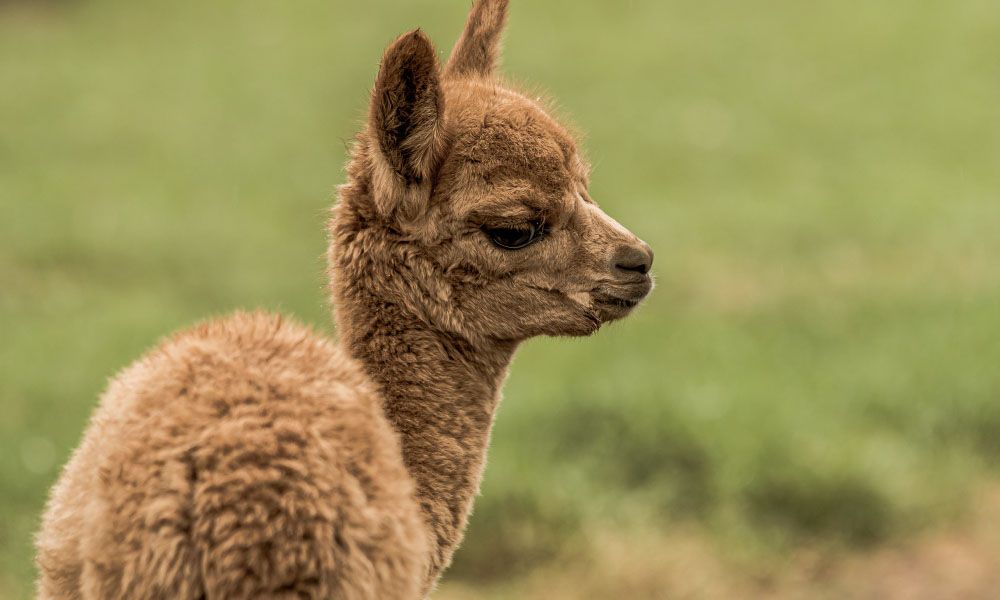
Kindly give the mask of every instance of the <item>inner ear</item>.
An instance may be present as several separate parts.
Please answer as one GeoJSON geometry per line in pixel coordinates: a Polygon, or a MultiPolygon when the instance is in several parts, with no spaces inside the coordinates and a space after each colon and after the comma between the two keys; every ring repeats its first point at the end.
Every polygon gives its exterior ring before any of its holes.
{"type": "Polygon", "coordinates": [[[369,120],[369,126],[381,157],[392,174],[402,186],[418,185],[430,178],[440,157],[443,144],[443,117],[444,103],[435,51],[428,37],[418,29],[401,36],[385,51],[373,92],[369,120]]]}

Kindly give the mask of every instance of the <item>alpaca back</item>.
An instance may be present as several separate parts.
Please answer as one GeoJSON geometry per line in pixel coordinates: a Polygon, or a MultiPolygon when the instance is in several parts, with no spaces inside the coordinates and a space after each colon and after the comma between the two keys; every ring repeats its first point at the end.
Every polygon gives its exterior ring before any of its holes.
{"type": "Polygon", "coordinates": [[[115,378],[104,395],[81,444],[53,492],[38,540],[41,598],[212,598],[271,597],[412,598],[418,596],[424,578],[425,536],[413,495],[413,484],[402,463],[397,437],[384,418],[377,392],[358,366],[329,342],[302,327],[263,313],[243,313],[201,325],[171,338],[115,378]]]}

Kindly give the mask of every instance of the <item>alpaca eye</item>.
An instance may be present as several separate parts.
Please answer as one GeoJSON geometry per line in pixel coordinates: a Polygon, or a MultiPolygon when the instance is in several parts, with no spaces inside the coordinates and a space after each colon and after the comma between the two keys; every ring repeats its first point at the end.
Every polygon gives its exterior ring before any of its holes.
{"type": "Polygon", "coordinates": [[[540,238],[543,230],[539,221],[532,221],[520,227],[484,228],[484,230],[494,244],[499,247],[505,249],[514,250],[524,248],[540,238]]]}

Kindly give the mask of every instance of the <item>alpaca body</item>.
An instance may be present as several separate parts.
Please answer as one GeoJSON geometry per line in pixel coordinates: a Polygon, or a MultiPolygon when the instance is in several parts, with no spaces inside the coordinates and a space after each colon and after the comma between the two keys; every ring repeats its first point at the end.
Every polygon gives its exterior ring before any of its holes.
{"type": "Polygon", "coordinates": [[[85,436],[53,493],[38,542],[42,598],[354,598],[416,599],[424,585],[427,551],[426,532],[413,496],[414,485],[402,462],[398,435],[385,418],[376,388],[357,363],[326,340],[277,316],[243,313],[175,335],[118,376],[109,386],[85,436]]]}
{"type": "Polygon", "coordinates": [[[449,62],[440,69],[432,42],[418,29],[400,37],[385,51],[372,94],[368,123],[356,139],[329,226],[329,274],[339,336],[338,346],[296,325],[262,314],[240,314],[176,335],[117,377],[105,394],[80,445],[52,493],[37,545],[42,599],[175,598],[223,599],[297,597],[348,600],[409,600],[427,595],[459,544],[479,485],[500,388],[518,343],[538,335],[590,335],[605,323],[625,317],[652,289],[650,248],[602,211],[587,191],[589,171],[571,135],[536,101],[501,84],[493,74],[507,0],[477,0],[449,62]]]}

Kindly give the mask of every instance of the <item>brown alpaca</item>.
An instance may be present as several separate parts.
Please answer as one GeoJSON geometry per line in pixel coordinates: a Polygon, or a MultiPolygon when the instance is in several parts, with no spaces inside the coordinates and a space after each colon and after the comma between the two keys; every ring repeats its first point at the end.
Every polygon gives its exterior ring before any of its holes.
{"type": "Polygon", "coordinates": [[[385,52],[373,91],[368,126],[358,136],[330,223],[329,273],[340,338],[338,345],[275,315],[240,313],[175,335],[118,376],[106,391],[85,435],[53,491],[37,542],[40,598],[273,598],[413,599],[427,595],[459,544],[479,482],[500,387],[517,344],[536,335],[586,335],[629,312],[650,290],[650,248],[600,210],[587,193],[587,170],[570,135],[533,100],[500,84],[493,74],[507,1],[478,0],[448,63],[440,70],[430,41],[418,29],[399,38],[385,52]]]}

